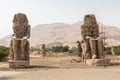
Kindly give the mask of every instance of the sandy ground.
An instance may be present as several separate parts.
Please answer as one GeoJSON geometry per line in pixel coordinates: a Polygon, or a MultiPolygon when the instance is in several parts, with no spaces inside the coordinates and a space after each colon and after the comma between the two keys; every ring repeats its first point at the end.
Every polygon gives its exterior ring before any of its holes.
{"type": "Polygon", "coordinates": [[[22,72],[10,71],[0,71],[0,80],[5,80],[12,79],[10,77],[14,75],[20,74],[22,72]]]}
{"type": "Polygon", "coordinates": [[[120,80],[120,67],[119,65],[113,66],[106,66],[108,67],[100,66],[89,66],[82,63],[70,63],[70,60],[73,59],[78,59],[78,57],[70,57],[72,56],[64,57],[46,57],[36,56],[32,56],[30,60],[30,65],[31,65],[29,69],[9,69],[8,66],[8,62],[0,62],[0,80],[120,80]]]}
{"type": "Polygon", "coordinates": [[[10,80],[120,80],[120,69],[53,69],[51,70],[43,70],[39,71],[29,72],[22,73],[11,78],[10,80]]]}

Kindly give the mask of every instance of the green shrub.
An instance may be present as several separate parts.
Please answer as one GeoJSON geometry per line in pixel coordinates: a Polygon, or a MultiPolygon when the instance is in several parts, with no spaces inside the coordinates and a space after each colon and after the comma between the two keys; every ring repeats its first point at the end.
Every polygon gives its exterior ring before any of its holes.
{"type": "Polygon", "coordinates": [[[120,55],[120,45],[118,46],[109,47],[105,48],[105,53],[108,54],[112,54],[112,49],[113,47],[113,51],[115,55],[120,55]]]}
{"type": "Polygon", "coordinates": [[[8,56],[9,52],[9,48],[2,46],[0,46],[0,60],[2,60],[4,58],[8,56]]]}
{"type": "Polygon", "coordinates": [[[69,50],[69,46],[53,46],[51,49],[52,52],[68,52],[69,50]]]}
{"type": "Polygon", "coordinates": [[[120,46],[115,46],[113,47],[115,55],[120,55],[120,46]]]}
{"type": "Polygon", "coordinates": [[[111,49],[111,47],[106,47],[105,49],[105,53],[108,54],[112,54],[111,49]]]}

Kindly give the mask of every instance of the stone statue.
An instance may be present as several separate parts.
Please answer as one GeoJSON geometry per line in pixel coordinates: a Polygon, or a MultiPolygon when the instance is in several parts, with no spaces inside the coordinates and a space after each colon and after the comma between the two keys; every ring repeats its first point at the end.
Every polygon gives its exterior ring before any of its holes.
{"type": "Polygon", "coordinates": [[[9,64],[10,68],[20,68],[29,67],[29,45],[30,47],[29,43],[28,38],[30,38],[30,24],[29,26],[28,21],[26,15],[21,13],[19,13],[15,15],[13,21],[13,29],[14,33],[11,38],[10,51],[10,59],[9,64]]]}
{"type": "Polygon", "coordinates": [[[82,60],[85,61],[85,59],[98,59],[103,57],[104,49],[103,41],[101,37],[99,35],[99,29],[95,16],[96,15],[90,14],[86,15],[85,14],[84,21],[84,22],[82,26],[81,27],[81,44],[83,52],[82,53],[82,60]]]}

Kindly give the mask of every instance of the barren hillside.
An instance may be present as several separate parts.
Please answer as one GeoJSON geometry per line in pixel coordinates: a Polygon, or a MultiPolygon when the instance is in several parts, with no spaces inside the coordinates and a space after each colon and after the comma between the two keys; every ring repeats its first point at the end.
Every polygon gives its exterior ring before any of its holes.
{"type": "MultiPolygon", "coordinates": [[[[60,23],[46,24],[34,26],[31,31],[31,36],[30,40],[31,46],[34,46],[42,44],[47,44],[56,42],[69,43],[69,44],[78,41],[76,40],[80,40],[80,27],[82,23],[83,22],[79,22],[75,23],[70,25],[71,24],[60,23]]],[[[106,41],[109,41],[109,44],[118,45],[120,44],[120,28],[112,26],[106,25],[102,25],[104,24],[99,23],[99,28],[103,30],[103,27],[105,31],[109,40],[106,41]]],[[[0,40],[0,44],[2,45],[9,46],[10,40],[10,36],[8,36],[0,40]]]]}

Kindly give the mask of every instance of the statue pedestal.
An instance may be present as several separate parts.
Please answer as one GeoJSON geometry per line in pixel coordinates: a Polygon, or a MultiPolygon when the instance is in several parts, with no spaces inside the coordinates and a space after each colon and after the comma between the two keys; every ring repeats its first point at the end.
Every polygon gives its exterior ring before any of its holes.
{"type": "Polygon", "coordinates": [[[26,39],[22,39],[16,38],[11,40],[10,52],[10,56],[9,67],[12,68],[16,69],[19,68],[28,68],[29,66],[29,49],[30,51],[29,46],[29,41],[26,39]]]}
{"type": "Polygon", "coordinates": [[[25,68],[29,68],[30,64],[29,61],[9,61],[9,67],[14,69],[25,68]]]}
{"type": "Polygon", "coordinates": [[[87,64],[91,66],[106,66],[110,65],[110,59],[90,59],[86,61],[86,65],[87,64]]]}

